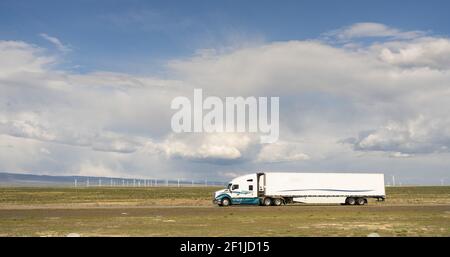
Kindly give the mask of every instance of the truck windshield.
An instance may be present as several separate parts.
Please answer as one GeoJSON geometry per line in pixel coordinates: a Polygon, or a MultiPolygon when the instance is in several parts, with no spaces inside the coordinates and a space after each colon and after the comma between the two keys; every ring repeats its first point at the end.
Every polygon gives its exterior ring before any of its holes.
{"type": "Polygon", "coordinates": [[[229,190],[231,189],[232,183],[229,183],[227,187],[228,191],[229,190]]]}

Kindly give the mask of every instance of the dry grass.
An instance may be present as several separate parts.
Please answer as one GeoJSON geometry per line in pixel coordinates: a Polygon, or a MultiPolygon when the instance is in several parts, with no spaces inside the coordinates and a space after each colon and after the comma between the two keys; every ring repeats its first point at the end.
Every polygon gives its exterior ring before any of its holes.
{"type": "Polygon", "coordinates": [[[211,202],[211,194],[218,188],[92,188],[84,189],[62,188],[0,188],[0,236],[62,236],[72,233],[78,233],[84,236],[365,236],[371,233],[377,233],[382,236],[450,236],[450,187],[433,187],[387,188],[387,201],[383,203],[372,202],[367,206],[316,206],[298,205],[277,207],[235,206],[224,208],[213,206],[211,202]]]}

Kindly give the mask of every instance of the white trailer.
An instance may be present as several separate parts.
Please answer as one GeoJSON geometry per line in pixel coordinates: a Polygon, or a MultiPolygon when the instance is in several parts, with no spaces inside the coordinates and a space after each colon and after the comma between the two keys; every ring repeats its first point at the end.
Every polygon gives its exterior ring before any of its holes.
{"type": "Polygon", "coordinates": [[[267,172],[244,175],[236,178],[231,181],[225,189],[215,192],[214,197],[214,203],[224,207],[233,204],[240,204],[279,205],[298,202],[299,203],[336,203],[352,205],[362,205],[367,204],[367,198],[374,198],[384,201],[385,195],[384,174],[350,173],[285,173],[267,172]]]}

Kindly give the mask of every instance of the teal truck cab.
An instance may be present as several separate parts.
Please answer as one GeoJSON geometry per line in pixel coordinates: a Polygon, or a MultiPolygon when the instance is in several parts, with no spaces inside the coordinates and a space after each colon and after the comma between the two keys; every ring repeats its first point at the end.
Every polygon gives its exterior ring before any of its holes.
{"type": "Polygon", "coordinates": [[[257,185],[259,184],[257,180],[258,178],[258,174],[250,174],[235,178],[228,184],[227,188],[215,192],[213,202],[220,206],[224,206],[242,204],[249,204],[260,205],[260,199],[258,196],[258,191],[257,185]]]}

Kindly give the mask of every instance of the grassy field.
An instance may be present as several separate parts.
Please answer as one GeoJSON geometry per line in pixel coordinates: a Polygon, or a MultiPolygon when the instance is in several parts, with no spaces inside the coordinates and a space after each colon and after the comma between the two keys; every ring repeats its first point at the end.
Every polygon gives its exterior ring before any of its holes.
{"type": "Polygon", "coordinates": [[[98,187],[66,188],[62,187],[44,188],[41,187],[31,188],[26,187],[22,188],[12,188],[4,187],[0,189],[0,209],[13,208],[56,207],[90,207],[131,206],[153,206],[157,205],[168,206],[210,206],[212,201],[212,193],[220,188],[215,187],[138,187],[134,188],[130,187],[98,187]]]}
{"type": "Polygon", "coordinates": [[[371,233],[377,233],[382,236],[450,236],[450,187],[405,187],[387,188],[387,202],[370,201],[368,206],[312,205],[296,205],[276,207],[245,206],[234,206],[226,208],[214,206],[211,202],[212,194],[217,188],[207,187],[161,188],[0,188],[0,236],[64,236],[70,233],[77,233],[83,236],[365,236],[371,233]]]}

